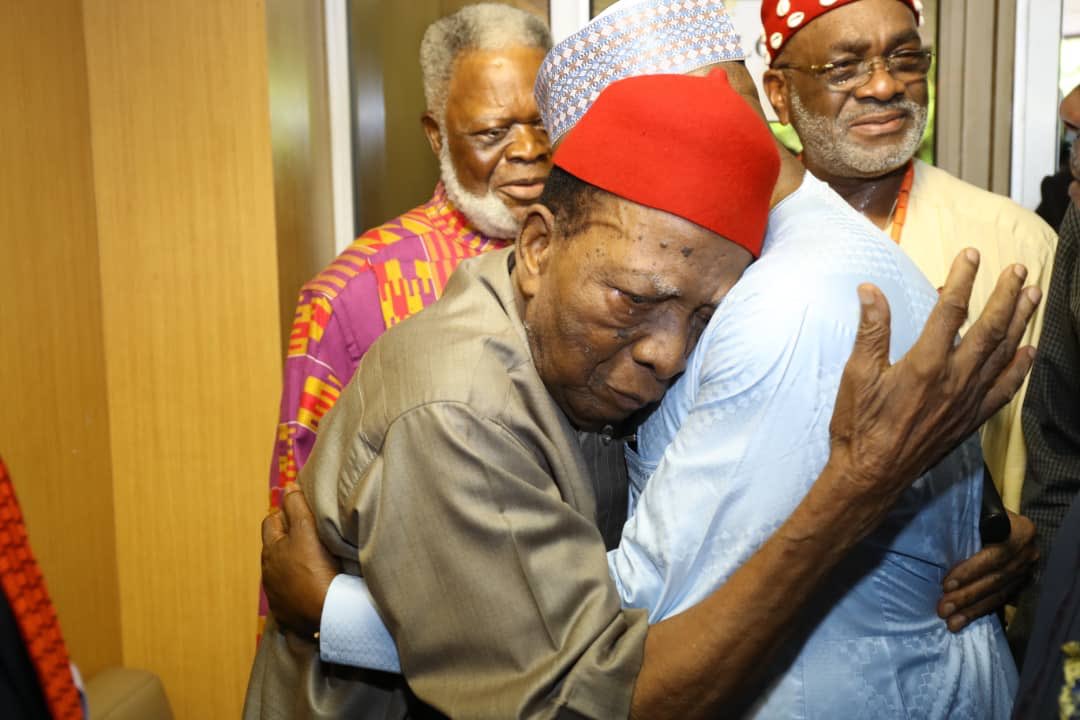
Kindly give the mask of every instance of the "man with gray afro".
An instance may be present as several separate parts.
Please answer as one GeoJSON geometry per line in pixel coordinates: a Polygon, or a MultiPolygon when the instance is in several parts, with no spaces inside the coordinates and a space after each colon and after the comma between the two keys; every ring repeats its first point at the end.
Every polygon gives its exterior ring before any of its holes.
{"type": "Polygon", "coordinates": [[[517,233],[526,208],[538,198],[550,166],[547,137],[532,95],[532,83],[540,63],[552,43],[548,28],[535,16],[504,4],[484,3],[469,6],[428,26],[421,44],[420,55],[427,111],[421,121],[433,151],[439,157],[441,178],[449,199],[479,231],[489,236],[512,239],[517,233]]]}
{"type": "MultiPolygon", "coordinates": [[[[430,25],[419,50],[428,107],[421,124],[441,167],[441,180],[428,202],[363,234],[301,291],[286,359],[279,422],[270,474],[271,506],[279,506],[282,489],[296,478],[313,448],[321,419],[332,406],[372,343],[387,329],[436,301],[460,261],[513,243],[527,208],[538,198],[550,168],[550,147],[532,91],[538,68],[552,42],[546,26],[533,15],[506,5],[486,3],[469,6],[430,25]]],[[[263,601],[259,614],[265,618],[267,607],[263,601]]]]}

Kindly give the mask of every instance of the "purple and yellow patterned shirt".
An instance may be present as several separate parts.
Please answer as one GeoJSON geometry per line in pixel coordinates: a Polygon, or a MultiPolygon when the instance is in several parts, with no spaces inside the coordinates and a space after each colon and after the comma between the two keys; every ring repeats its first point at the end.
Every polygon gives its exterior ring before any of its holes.
{"type": "Polygon", "coordinates": [[[510,245],[510,241],[489,238],[472,229],[463,214],[451,204],[441,182],[428,202],[360,236],[321,273],[301,289],[288,346],[278,428],[270,477],[271,505],[277,508],[285,484],[295,481],[314,444],[320,420],[332,406],[371,344],[388,328],[423,309],[440,297],[451,273],[462,260],[510,245]]]}

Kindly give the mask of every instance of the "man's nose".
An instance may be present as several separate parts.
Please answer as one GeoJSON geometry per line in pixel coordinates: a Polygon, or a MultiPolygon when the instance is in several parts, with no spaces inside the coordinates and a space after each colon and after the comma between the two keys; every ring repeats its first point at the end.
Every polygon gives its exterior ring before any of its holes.
{"type": "Polygon", "coordinates": [[[662,383],[666,383],[685,370],[688,352],[689,330],[683,323],[672,323],[666,327],[653,329],[649,334],[637,341],[633,347],[632,356],[638,364],[650,368],[656,379],[662,383]]]}
{"type": "Polygon", "coordinates": [[[887,101],[905,92],[906,84],[896,79],[889,70],[888,65],[883,61],[877,61],[871,67],[871,75],[865,84],[861,87],[856,89],[855,94],[856,98],[872,98],[882,101],[887,101]]]}
{"type": "Polygon", "coordinates": [[[543,128],[535,126],[520,126],[513,130],[514,135],[507,149],[506,156],[508,160],[525,163],[538,162],[547,159],[550,155],[551,149],[548,135],[543,128]]]}

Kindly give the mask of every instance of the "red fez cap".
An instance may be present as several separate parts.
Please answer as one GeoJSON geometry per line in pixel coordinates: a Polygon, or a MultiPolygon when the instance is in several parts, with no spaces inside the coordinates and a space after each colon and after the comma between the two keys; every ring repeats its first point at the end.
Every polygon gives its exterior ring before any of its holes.
{"type": "Polygon", "coordinates": [[[761,251],[772,192],[779,173],[780,158],[771,134],[762,118],[732,89],[723,70],[715,70],[706,77],[679,75],[649,75],[622,79],[609,85],[559,144],[552,163],[586,182],[632,202],[679,216],[746,248],[757,258],[761,251]]]}
{"type": "MultiPolygon", "coordinates": [[[[769,64],[777,57],[790,39],[800,30],[816,18],[830,11],[858,1],[859,0],[763,0],[761,6],[761,17],[764,28],[767,51],[766,58],[769,64]]],[[[909,7],[915,15],[917,23],[922,24],[923,0],[898,0],[909,7]]]]}

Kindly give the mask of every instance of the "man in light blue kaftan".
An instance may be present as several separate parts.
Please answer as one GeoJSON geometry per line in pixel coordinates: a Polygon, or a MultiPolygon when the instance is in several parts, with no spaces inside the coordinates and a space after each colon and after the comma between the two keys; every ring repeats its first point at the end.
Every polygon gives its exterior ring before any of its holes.
{"type": "MultiPolygon", "coordinates": [[[[627,451],[635,510],[625,526],[620,546],[609,553],[609,566],[626,606],[649,608],[651,623],[680,612],[701,601],[747,560],[793,511],[824,466],[829,453],[828,427],[843,368],[852,348],[860,316],[856,288],[862,282],[875,283],[887,296],[892,312],[891,361],[898,359],[917,338],[938,295],[922,274],[891,241],[823,183],[807,173],[802,186],[773,209],[763,253],[725,298],[690,358],[686,372],[639,431],[637,452],[627,451]]],[[[1016,670],[997,618],[983,617],[956,634],[935,614],[943,579],[951,567],[980,550],[978,528],[982,483],[982,455],[974,437],[920,479],[902,497],[891,517],[843,562],[827,588],[812,598],[801,629],[778,662],[752,716],[772,718],[1008,718],[1017,683],[1016,670]]]]}

